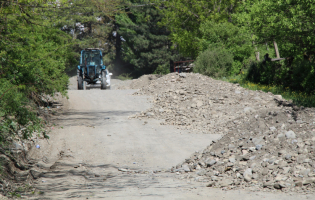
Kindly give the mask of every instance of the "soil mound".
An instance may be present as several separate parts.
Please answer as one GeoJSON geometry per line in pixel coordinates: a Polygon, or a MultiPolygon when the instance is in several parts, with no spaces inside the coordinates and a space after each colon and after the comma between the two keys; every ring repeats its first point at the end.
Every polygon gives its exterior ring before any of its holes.
{"type": "Polygon", "coordinates": [[[161,77],[163,75],[159,75],[152,74],[148,75],[144,75],[140,77],[137,79],[133,79],[132,81],[124,81],[124,83],[128,82],[126,83],[128,84],[123,84],[118,86],[117,89],[139,89],[148,85],[153,81],[161,77]]]}
{"type": "Polygon", "coordinates": [[[315,156],[314,151],[315,143],[314,108],[306,108],[294,106],[291,102],[286,101],[279,95],[244,89],[238,85],[216,80],[199,74],[180,74],[172,73],[152,81],[147,85],[141,88],[135,95],[154,95],[152,108],[134,117],[142,119],[151,118],[162,120],[161,124],[175,125],[179,128],[201,132],[206,134],[219,133],[224,135],[219,141],[209,141],[210,145],[202,152],[197,152],[183,162],[172,168],[172,172],[180,174],[185,178],[205,182],[209,187],[240,188],[249,188],[253,190],[264,190],[303,191],[314,190],[315,176],[315,156]]]}

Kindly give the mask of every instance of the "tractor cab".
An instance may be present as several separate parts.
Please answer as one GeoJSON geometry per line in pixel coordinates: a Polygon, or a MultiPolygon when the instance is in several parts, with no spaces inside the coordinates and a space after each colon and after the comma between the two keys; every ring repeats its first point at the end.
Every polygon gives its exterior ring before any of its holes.
{"type": "Polygon", "coordinates": [[[81,51],[80,64],[78,67],[78,90],[83,89],[85,83],[90,86],[93,86],[97,84],[101,83],[101,89],[109,89],[110,85],[110,77],[111,73],[108,72],[105,65],[103,65],[102,54],[102,53],[101,49],[97,49],[89,48],[90,49],[85,49],[81,51]]]}
{"type": "Polygon", "coordinates": [[[82,64],[85,65],[94,65],[92,66],[96,65],[99,66],[103,65],[102,60],[102,55],[101,51],[97,50],[92,51],[94,50],[89,51],[83,50],[81,53],[81,59],[82,57],[81,66],[82,64]]]}

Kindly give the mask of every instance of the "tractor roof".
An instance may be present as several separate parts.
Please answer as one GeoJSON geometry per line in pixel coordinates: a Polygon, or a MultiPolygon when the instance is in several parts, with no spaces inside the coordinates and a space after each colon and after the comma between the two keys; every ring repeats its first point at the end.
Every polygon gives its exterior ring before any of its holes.
{"type": "Polygon", "coordinates": [[[98,50],[103,51],[103,49],[99,48],[86,48],[84,49],[85,51],[92,50],[98,50]]]}

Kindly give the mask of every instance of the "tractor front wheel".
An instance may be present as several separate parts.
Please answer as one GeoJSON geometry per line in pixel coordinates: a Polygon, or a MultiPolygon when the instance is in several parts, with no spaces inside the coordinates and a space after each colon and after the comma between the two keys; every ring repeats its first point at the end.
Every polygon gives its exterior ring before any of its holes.
{"type": "Polygon", "coordinates": [[[83,86],[84,83],[83,78],[82,76],[78,76],[77,85],[78,83],[78,90],[83,90],[84,86],[83,88],[84,84],[83,86]]]}
{"type": "Polygon", "coordinates": [[[106,74],[105,69],[103,72],[102,70],[101,81],[101,90],[106,90],[107,89],[106,84],[107,84],[106,79],[106,74]]]}

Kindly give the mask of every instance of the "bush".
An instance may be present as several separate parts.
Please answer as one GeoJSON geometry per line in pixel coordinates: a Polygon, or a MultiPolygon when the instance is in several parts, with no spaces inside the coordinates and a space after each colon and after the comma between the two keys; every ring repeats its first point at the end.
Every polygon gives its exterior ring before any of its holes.
{"type": "Polygon", "coordinates": [[[256,63],[252,63],[246,75],[246,80],[251,82],[256,83],[267,85],[277,85],[283,88],[287,88],[293,91],[298,91],[305,92],[309,94],[314,93],[315,75],[315,64],[308,61],[302,60],[297,60],[291,64],[285,61],[277,62],[268,62],[264,65],[262,62],[256,63]]]}
{"type": "Polygon", "coordinates": [[[233,55],[229,52],[226,50],[222,48],[210,48],[201,53],[196,60],[194,70],[193,69],[194,72],[217,78],[229,75],[233,65],[233,55]]]}
{"type": "Polygon", "coordinates": [[[13,141],[9,138],[15,138],[20,130],[24,140],[30,138],[35,131],[41,132],[44,121],[38,117],[39,110],[37,106],[43,105],[47,95],[54,96],[54,94],[59,92],[63,95],[66,95],[69,78],[65,72],[66,68],[74,64],[74,54],[72,48],[71,37],[57,28],[45,26],[24,24],[19,20],[18,16],[8,18],[7,23],[7,30],[0,33],[0,130],[0,149],[6,146],[13,141]]]}
{"type": "Polygon", "coordinates": [[[163,64],[165,65],[159,65],[155,70],[153,73],[154,74],[164,74],[162,75],[170,73],[170,66],[167,64],[163,64]]]}
{"type": "Polygon", "coordinates": [[[236,62],[234,66],[239,68],[240,67],[242,68],[244,62],[254,55],[254,49],[252,43],[252,37],[250,32],[243,27],[239,27],[229,22],[225,22],[219,23],[212,21],[206,21],[202,23],[199,30],[201,35],[197,37],[198,44],[199,48],[197,48],[201,51],[211,48],[211,46],[223,47],[230,52],[233,53],[233,58],[236,62]]]}

